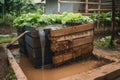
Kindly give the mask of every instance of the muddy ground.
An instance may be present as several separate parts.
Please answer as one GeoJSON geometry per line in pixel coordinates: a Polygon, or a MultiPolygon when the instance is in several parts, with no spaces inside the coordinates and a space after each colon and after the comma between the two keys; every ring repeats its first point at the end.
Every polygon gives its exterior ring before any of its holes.
{"type": "MultiPolygon", "coordinates": [[[[0,80],[11,80],[10,77],[10,66],[8,64],[7,55],[4,48],[4,44],[0,44],[0,80]]],[[[3,34],[1,35],[7,34],[11,34],[16,32],[16,30],[17,29],[13,28],[14,27],[10,25],[0,24],[0,35],[3,34]]]]}
{"type": "Polygon", "coordinates": [[[10,76],[9,72],[9,68],[7,58],[7,56],[3,47],[2,46],[1,44],[0,46],[0,80],[9,80],[9,76],[10,76]]]}
{"type": "Polygon", "coordinates": [[[16,31],[16,29],[11,25],[0,24],[0,34],[9,34],[17,32],[16,31]]]}
{"type": "Polygon", "coordinates": [[[23,71],[26,75],[26,76],[28,79],[29,80],[58,80],[65,77],[74,75],[75,74],[76,74],[88,71],[92,69],[94,69],[103,65],[111,63],[109,62],[111,61],[103,60],[105,59],[100,59],[98,60],[97,58],[91,57],[87,59],[80,61],[71,63],[65,64],[61,66],[50,68],[40,69],[42,68],[38,69],[35,69],[31,64],[29,60],[24,56],[21,57],[20,65],[23,71]]]}
{"type": "MultiPolygon", "coordinates": [[[[96,58],[90,58],[83,60],[79,62],[71,63],[66,65],[58,66],[60,67],[50,68],[45,68],[44,70],[40,68],[41,69],[35,69],[27,58],[23,55],[22,56],[21,55],[20,66],[28,79],[29,80],[50,80],[48,79],[52,80],[56,80],[69,76],[71,76],[75,74],[79,74],[83,72],[84,72],[97,68],[106,64],[110,64],[111,62],[110,60],[113,58],[112,62],[114,62],[114,58],[116,61],[116,59],[120,59],[120,55],[119,51],[104,50],[100,49],[102,50],[99,52],[103,52],[99,55],[101,56],[101,55],[106,58],[107,58],[107,61],[103,59],[100,59],[98,56],[96,60],[96,58]]],[[[116,80],[120,80],[118,79],[120,78],[116,79],[116,80]]]]}

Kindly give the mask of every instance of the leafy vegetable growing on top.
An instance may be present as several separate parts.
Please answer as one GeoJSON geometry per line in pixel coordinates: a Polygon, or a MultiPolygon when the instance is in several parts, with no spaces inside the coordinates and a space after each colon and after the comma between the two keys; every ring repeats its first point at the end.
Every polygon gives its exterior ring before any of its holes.
{"type": "Polygon", "coordinates": [[[81,14],[77,14],[70,13],[66,14],[67,15],[63,14],[64,15],[65,15],[62,19],[62,21],[61,19],[62,24],[71,23],[79,23],[79,18],[83,15],[81,14]]]}
{"type": "Polygon", "coordinates": [[[27,14],[23,14],[15,19],[13,23],[14,27],[19,28],[23,28],[21,27],[27,26],[38,25],[38,19],[42,16],[40,14],[36,13],[29,13],[27,14]]]}
{"type": "Polygon", "coordinates": [[[82,24],[92,22],[92,19],[87,16],[83,16],[82,14],[78,13],[69,13],[65,12],[62,14],[51,14],[47,15],[45,14],[41,15],[37,13],[33,13],[23,14],[15,19],[13,23],[14,25],[14,27],[19,28],[21,28],[25,26],[36,26],[40,25],[45,24],[45,25],[58,23],[63,24],[73,23],[82,24]]]}
{"type": "MultiPolygon", "coordinates": [[[[73,14],[75,13],[69,13],[64,16],[66,17],[63,17],[61,21],[63,23],[61,24],[72,23],[77,23],[82,24],[90,22],[92,22],[92,18],[91,20],[88,16],[83,16],[83,15],[79,13],[73,14]]],[[[64,14],[63,13],[63,15],[64,15],[64,14]]]]}
{"type": "Polygon", "coordinates": [[[46,15],[44,14],[38,19],[38,23],[41,24],[54,24],[56,21],[56,16],[51,14],[50,15],[46,15]]]}

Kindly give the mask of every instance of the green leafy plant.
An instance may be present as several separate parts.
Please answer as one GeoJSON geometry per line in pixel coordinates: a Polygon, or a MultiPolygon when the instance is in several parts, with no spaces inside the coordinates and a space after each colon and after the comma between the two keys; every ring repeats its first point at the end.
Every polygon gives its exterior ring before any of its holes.
{"type": "Polygon", "coordinates": [[[15,19],[13,23],[14,27],[19,28],[23,28],[21,27],[27,26],[38,25],[39,18],[42,16],[38,13],[29,13],[27,14],[23,14],[15,19]]]}
{"type": "Polygon", "coordinates": [[[97,21],[98,15],[98,14],[94,12],[94,13],[91,14],[90,17],[93,21],[97,21]]]}
{"type": "Polygon", "coordinates": [[[93,22],[93,20],[87,16],[83,16],[83,15],[79,13],[73,14],[75,13],[68,13],[66,12],[62,14],[47,14],[49,15],[44,14],[42,15],[38,13],[33,13],[23,14],[15,19],[13,23],[14,25],[14,27],[19,28],[21,28],[25,26],[36,26],[36,27],[43,24],[45,25],[52,24],[57,24],[55,23],[65,24],[72,23],[77,24],[75,23],[79,24],[83,24],[93,22]]]}
{"type": "Polygon", "coordinates": [[[14,19],[17,17],[15,16],[14,16],[11,14],[7,14],[9,13],[5,14],[5,22],[4,20],[5,24],[12,24],[14,19]]]}
{"type": "Polygon", "coordinates": [[[102,21],[111,21],[112,19],[112,13],[110,12],[106,13],[102,12],[99,16],[99,20],[102,21]]]}
{"type": "Polygon", "coordinates": [[[77,23],[82,24],[92,22],[92,18],[91,20],[88,16],[83,16],[82,14],[78,13],[63,13],[63,17],[61,21],[62,24],[73,23],[77,23]]]}
{"type": "Polygon", "coordinates": [[[112,13],[110,12],[107,13],[103,12],[99,15],[98,19],[100,23],[100,25],[104,27],[109,26],[111,26],[112,17],[112,13]]]}
{"type": "Polygon", "coordinates": [[[120,25],[120,13],[116,14],[115,20],[116,18],[116,23],[119,27],[120,25]]]}
{"type": "Polygon", "coordinates": [[[21,14],[31,12],[31,13],[35,12],[39,9],[41,9],[42,11],[42,9],[41,5],[36,4],[38,5],[36,5],[33,0],[4,0],[5,2],[4,6],[5,5],[4,9],[5,11],[5,15],[7,13],[11,13],[9,14],[15,13],[17,16],[21,14]]]}
{"type": "Polygon", "coordinates": [[[57,21],[56,20],[57,15],[51,15],[53,14],[46,15],[45,14],[41,15],[42,16],[38,19],[38,23],[41,24],[53,24],[57,21]]]}
{"type": "Polygon", "coordinates": [[[12,80],[17,80],[16,76],[11,66],[9,64],[10,75],[9,79],[12,80]]]}
{"type": "Polygon", "coordinates": [[[12,25],[13,21],[16,17],[21,15],[22,14],[29,13],[29,12],[33,13],[37,13],[36,12],[40,14],[43,14],[44,10],[43,12],[44,8],[44,5],[39,4],[35,4],[33,0],[1,0],[0,3],[0,24],[5,24],[10,25],[8,24],[12,25]]]}
{"type": "Polygon", "coordinates": [[[110,46],[110,44],[111,36],[106,36],[98,40],[94,43],[94,46],[97,48],[106,48],[104,49],[109,48],[115,48],[116,45],[116,40],[113,41],[113,43],[115,46],[110,46]]]}

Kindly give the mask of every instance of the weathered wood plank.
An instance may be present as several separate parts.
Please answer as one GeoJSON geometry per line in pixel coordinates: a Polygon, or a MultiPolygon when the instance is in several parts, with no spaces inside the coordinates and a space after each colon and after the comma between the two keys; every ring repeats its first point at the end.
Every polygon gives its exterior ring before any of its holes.
{"type": "Polygon", "coordinates": [[[93,36],[88,36],[88,37],[77,39],[76,38],[73,42],[73,47],[75,47],[85,44],[94,42],[93,41],[93,36]]]}
{"type": "Polygon", "coordinates": [[[83,55],[92,54],[93,48],[93,44],[85,44],[87,45],[83,45],[81,48],[81,54],[83,55]]]}
{"type": "Polygon", "coordinates": [[[52,37],[62,36],[67,35],[74,33],[80,32],[88,30],[93,29],[93,24],[89,23],[89,24],[80,25],[69,27],[63,29],[55,30],[51,30],[50,35],[52,37]]]}
{"type": "Polygon", "coordinates": [[[63,56],[61,55],[57,55],[59,56],[54,56],[52,57],[53,63],[54,65],[58,65],[62,63],[63,61],[63,56]]]}
{"type": "Polygon", "coordinates": [[[53,56],[53,64],[55,65],[59,65],[65,62],[66,61],[67,61],[73,58],[73,57],[72,53],[65,53],[67,54],[62,54],[55,56],[53,56]]]}
{"type": "Polygon", "coordinates": [[[60,55],[60,51],[58,55],[53,56],[53,64],[55,65],[59,65],[65,62],[66,61],[71,60],[71,59],[79,57],[79,56],[89,54],[87,55],[92,54],[93,46],[92,44],[85,44],[87,45],[83,45],[78,47],[73,48],[73,50],[70,50],[64,53],[63,54],[62,50],[60,55]]]}
{"type": "Polygon", "coordinates": [[[51,45],[51,49],[53,52],[58,51],[59,51],[72,48],[75,47],[89,43],[92,43],[93,41],[93,36],[89,36],[87,37],[81,38],[70,41],[59,42],[53,43],[51,45]]]}
{"type": "Polygon", "coordinates": [[[119,55],[118,52],[114,52],[114,50],[112,54],[111,54],[104,50],[100,49],[94,49],[93,52],[94,55],[99,56],[112,61],[119,62],[120,60],[120,59],[119,59],[115,57],[119,55]]]}
{"type": "Polygon", "coordinates": [[[11,53],[12,52],[8,49],[6,49],[7,51],[8,58],[10,65],[11,63],[12,68],[14,71],[17,78],[17,80],[28,80],[24,73],[20,67],[17,63],[15,59],[11,53]]]}
{"type": "MultiPolygon", "coordinates": [[[[60,79],[58,80],[77,80],[75,79],[82,80],[117,80],[114,78],[118,78],[120,75],[119,71],[120,73],[120,66],[119,68],[120,64],[119,62],[114,62],[109,64],[108,64],[101,67],[99,67],[89,71],[81,73],[78,73],[74,75],[70,76],[60,79]]],[[[119,78],[118,80],[120,80],[119,78]]]]}
{"type": "Polygon", "coordinates": [[[65,62],[74,58],[76,58],[82,55],[92,54],[93,46],[93,35],[94,37],[93,30],[93,24],[85,24],[83,25],[79,25],[71,27],[63,28],[65,29],[55,30],[51,31],[50,35],[51,45],[51,49],[54,53],[55,51],[53,58],[52,56],[53,64],[56,66],[61,64],[65,62]]]}
{"type": "Polygon", "coordinates": [[[50,38],[52,42],[54,41],[58,41],[59,42],[60,41],[71,40],[75,39],[89,36],[93,36],[93,30],[90,30],[86,31],[78,33],[74,33],[70,35],[66,35],[52,38],[50,38]]]}
{"type": "Polygon", "coordinates": [[[81,46],[73,48],[73,57],[75,58],[81,56],[81,49],[82,51],[81,47],[83,46],[81,46]]]}

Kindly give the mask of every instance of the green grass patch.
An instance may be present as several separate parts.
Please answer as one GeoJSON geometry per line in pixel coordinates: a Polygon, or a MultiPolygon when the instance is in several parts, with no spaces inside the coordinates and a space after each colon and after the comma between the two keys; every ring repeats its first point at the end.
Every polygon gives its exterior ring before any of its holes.
{"type": "Polygon", "coordinates": [[[115,49],[117,44],[115,39],[113,42],[113,45],[115,46],[111,46],[110,44],[111,36],[106,36],[104,37],[103,37],[100,39],[94,42],[94,47],[97,48],[110,49],[115,49]]]}
{"type": "Polygon", "coordinates": [[[12,80],[17,80],[16,76],[11,66],[9,66],[10,71],[10,75],[9,79],[12,80]]]}
{"type": "Polygon", "coordinates": [[[0,37],[0,44],[3,43],[8,43],[12,41],[14,37],[0,37]]]}

